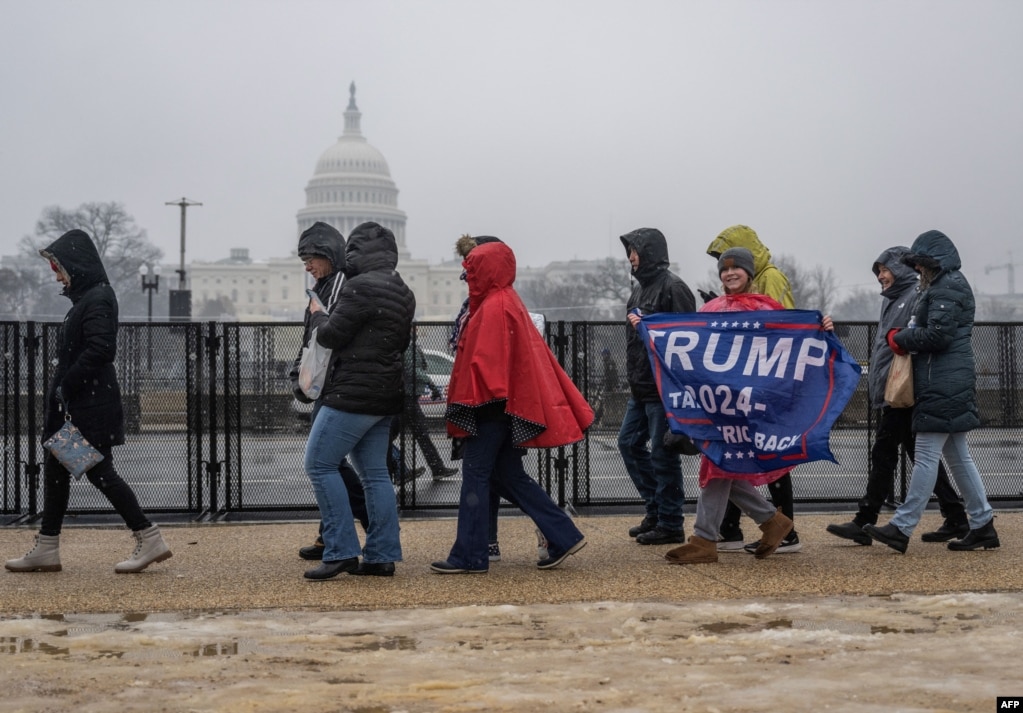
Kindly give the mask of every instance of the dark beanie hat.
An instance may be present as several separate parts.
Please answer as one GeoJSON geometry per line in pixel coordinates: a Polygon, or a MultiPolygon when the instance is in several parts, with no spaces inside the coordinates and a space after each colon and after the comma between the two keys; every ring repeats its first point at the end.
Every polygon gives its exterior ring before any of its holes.
{"type": "Polygon", "coordinates": [[[719,258],[718,263],[718,270],[719,276],[726,268],[733,267],[737,267],[746,271],[752,280],[755,274],[754,265],[754,259],[750,250],[742,247],[732,247],[723,252],[719,258]]]}

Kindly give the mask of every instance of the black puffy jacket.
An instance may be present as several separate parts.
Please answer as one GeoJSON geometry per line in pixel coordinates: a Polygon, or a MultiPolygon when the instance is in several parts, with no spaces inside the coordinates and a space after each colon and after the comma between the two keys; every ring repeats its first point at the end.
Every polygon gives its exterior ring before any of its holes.
{"type": "MultiPolygon", "coordinates": [[[[297,254],[301,258],[316,256],[328,259],[334,268],[330,275],[320,278],[312,288],[328,310],[336,300],[343,281],[343,272],[345,265],[345,241],[341,233],[328,224],[318,221],[302,233],[299,239],[297,254]]],[[[307,308],[304,314],[304,330],[302,342],[289,374],[294,397],[302,403],[310,403],[314,400],[307,397],[298,386],[299,370],[303,348],[308,345],[312,329],[311,316],[307,308]]]]}
{"type": "MultiPolygon", "coordinates": [[[[639,267],[632,272],[637,283],[627,303],[627,313],[637,308],[645,315],[664,312],[695,312],[695,302],[692,292],[682,279],[670,272],[666,239],[658,229],[641,228],[620,237],[628,256],[631,249],[635,249],[639,257],[639,267]]],[[[654,379],[647,350],[636,329],[627,323],[626,373],[633,399],[643,402],[655,402],[660,400],[654,379]]]]}
{"type": "Polygon", "coordinates": [[[320,311],[311,315],[311,325],[317,327],[317,342],[333,350],[321,399],[324,405],[346,412],[377,415],[393,415],[402,412],[404,398],[403,355],[411,340],[411,330],[416,308],[415,297],[395,269],[397,262],[397,245],[392,232],[374,222],[367,222],[356,227],[349,237],[345,253],[345,280],[329,317],[320,311]]]}
{"type": "Polygon", "coordinates": [[[72,301],[72,306],[65,318],[60,332],[56,366],[47,391],[42,438],[46,439],[60,428],[66,417],[57,397],[58,386],[74,423],[89,442],[98,447],[124,444],[124,421],[121,393],[114,366],[117,342],[118,320],[118,303],[94,243],[86,233],[80,230],[71,230],[39,252],[63,272],[69,281],[62,293],[72,301]]]}
{"type": "Polygon", "coordinates": [[[913,430],[917,432],[959,433],[980,427],[980,420],[976,405],[975,382],[975,365],[971,341],[975,310],[975,302],[972,289],[960,271],[961,263],[957,250],[951,240],[941,232],[931,230],[919,236],[902,260],[909,265],[926,265],[937,269],[937,273],[928,286],[920,292],[914,312],[915,328],[900,330],[893,339],[900,347],[912,353],[914,392],[913,430]]]}

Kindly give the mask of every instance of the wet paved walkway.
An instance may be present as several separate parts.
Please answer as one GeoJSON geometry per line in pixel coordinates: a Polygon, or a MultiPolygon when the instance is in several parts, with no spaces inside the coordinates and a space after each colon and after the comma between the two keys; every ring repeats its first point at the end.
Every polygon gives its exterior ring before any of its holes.
{"type": "MultiPolygon", "coordinates": [[[[624,534],[636,517],[580,517],[589,545],[557,570],[537,571],[533,527],[520,516],[501,519],[502,560],[485,575],[436,575],[428,563],[445,556],[456,528],[453,519],[404,521],[405,560],[393,578],[340,577],[324,582],[304,581],[296,548],[312,539],[316,524],[220,524],[165,527],[175,557],[138,575],[115,575],[112,566],[131,551],[132,540],[121,528],[70,527],[62,538],[62,573],[0,574],[0,708],[6,713],[92,713],[330,711],[369,713],[596,711],[603,713],[760,713],[767,711],[854,713],[984,713],[995,710],[995,697],[1023,693],[1019,682],[1019,643],[1023,638],[1023,521],[1018,512],[1001,512],[996,523],[1004,546],[999,551],[958,553],[914,539],[905,557],[884,547],[847,545],[823,531],[826,524],[848,516],[803,515],[797,519],[804,550],[759,561],[745,553],[723,555],[718,565],[671,566],[661,556],[670,546],[640,547],[624,534]]],[[[29,547],[33,532],[25,527],[0,529],[0,557],[17,557],[29,547]]],[[[928,514],[921,530],[936,527],[940,517],[928,514]]]]}
{"type": "MultiPolygon", "coordinates": [[[[502,559],[485,575],[436,575],[429,570],[430,561],[445,558],[456,531],[453,519],[405,520],[401,526],[405,557],[393,578],[341,576],[324,582],[310,582],[301,575],[311,565],[297,557],[297,547],[310,543],[316,531],[313,523],[163,526],[174,557],[138,575],[115,575],[113,565],[130,554],[133,542],[123,528],[67,527],[61,541],[63,572],[22,574],[0,572],[0,600],[4,614],[269,608],[382,609],[390,608],[612,601],[673,601],[815,595],[1023,591],[1023,515],[1002,510],[995,521],[1003,546],[996,551],[951,552],[942,544],[922,543],[916,535],[906,556],[879,545],[860,547],[825,533],[826,523],[848,520],[848,514],[802,515],[796,519],[804,551],[757,560],[746,553],[722,554],[718,564],[681,567],[667,564],[662,555],[670,546],[639,546],[625,534],[638,518],[631,516],[596,516],[577,519],[589,544],[555,571],[540,571],[535,568],[536,548],[532,526],[526,518],[501,516],[502,559]]],[[[18,557],[31,547],[32,529],[0,528],[0,558],[18,557]]],[[[928,512],[916,534],[938,526],[941,516],[928,512]]],[[[743,520],[748,539],[755,530],[751,522],[743,520]]]]}

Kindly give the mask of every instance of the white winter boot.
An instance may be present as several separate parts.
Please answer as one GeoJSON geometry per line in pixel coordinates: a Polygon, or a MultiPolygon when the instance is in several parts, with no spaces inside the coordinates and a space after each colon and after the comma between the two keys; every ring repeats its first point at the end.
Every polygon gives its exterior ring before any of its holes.
{"type": "Polygon", "coordinates": [[[59,554],[59,536],[49,536],[38,534],[36,538],[36,544],[28,553],[21,558],[6,561],[5,568],[12,572],[54,572],[61,571],[62,567],[59,554]]]}
{"type": "Polygon", "coordinates": [[[172,553],[163,538],[157,525],[153,525],[146,529],[131,533],[138,543],[130,559],[118,563],[115,567],[115,573],[135,573],[140,572],[153,563],[163,561],[171,557],[172,553]]]}

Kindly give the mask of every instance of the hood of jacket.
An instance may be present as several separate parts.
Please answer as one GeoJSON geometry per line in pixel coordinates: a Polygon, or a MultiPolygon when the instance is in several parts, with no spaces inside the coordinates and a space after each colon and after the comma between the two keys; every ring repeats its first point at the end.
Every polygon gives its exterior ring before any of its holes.
{"type": "Polygon", "coordinates": [[[876,277],[880,272],[879,267],[883,266],[893,273],[895,280],[889,288],[882,290],[881,295],[888,299],[893,300],[911,288],[915,289],[918,284],[919,276],[913,268],[903,262],[903,258],[909,253],[909,248],[902,246],[895,246],[882,252],[872,265],[872,270],[876,277]]]}
{"type": "Polygon", "coordinates": [[[346,244],[343,235],[331,225],[318,221],[300,234],[297,253],[300,258],[313,257],[323,257],[330,261],[333,267],[333,271],[340,273],[344,272],[346,262],[345,258],[346,244]]]}
{"type": "Polygon", "coordinates": [[[511,287],[514,283],[516,275],[516,261],[513,251],[504,242],[488,242],[480,245],[471,251],[463,262],[469,291],[469,309],[471,314],[477,310],[479,305],[488,294],[496,290],[511,287]]]}
{"type": "Polygon", "coordinates": [[[951,239],[941,232],[936,230],[930,230],[917,237],[909,251],[902,259],[908,266],[913,267],[919,265],[933,269],[937,269],[939,275],[961,269],[961,261],[957,250],[951,239]]]}
{"type": "Polygon", "coordinates": [[[383,270],[392,271],[396,268],[398,260],[397,244],[393,233],[388,229],[374,222],[367,222],[359,225],[350,233],[345,252],[344,274],[347,278],[373,271],[383,270]]]}
{"type": "Polygon", "coordinates": [[[755,272],[754,277],[759,274],[771,264],[771,254],[767,247],[762,243],[754,230],[744,225],[734,225],[721,232],[709,245],[706,252],[715,259],[720,258],[721,254],[731,248],[739,247],[748,249],[753,254],[755,272]]]}
{"type": "Polygon", "coordinates": [[[631,272],[641,285],[646,284],[659,273],[668,270],[670,265],[666,240],[665,236],[659,230],[651,228],[641,228],[620,236],[627,256],[631,249],[635,249],[639,257],[639,267],[631,272]]]}
{"type": "Polygon", "coordinates": [[[75,229],[65,233],[48,246],[40,250],[40,255],[56,264],[68,279],[68,284],[61,293],[75,301],[95,285],[109,282],[106,272],[94,243],[88,234],[81,230],[75,229]]]}

